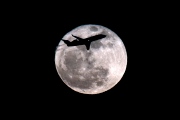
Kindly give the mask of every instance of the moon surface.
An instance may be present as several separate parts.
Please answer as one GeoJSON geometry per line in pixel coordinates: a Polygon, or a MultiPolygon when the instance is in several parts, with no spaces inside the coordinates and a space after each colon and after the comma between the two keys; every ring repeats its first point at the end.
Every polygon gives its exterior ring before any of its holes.
{"type": "Polygon", "coordinates": [[[58,74],[62,80],[68,87],[77,92],[85,94],[97,94],[102,93],[112,88],[120,81],[124,74],[126,69],[127,61],[127,55],[125,47],[122,41],[118,36],[118,35],[111,30],[103,26],[99,25],[91,24],[83,25],[75,28],[63,36],[62,40],[63,39],[71,41],[75,39],[72,34],[79,37],[84,38],[90,37],[95,35],[102,34],[106,35],[106,37],[102,39],[92,42],[88,51],[84,45],[74,46],[69,47],[62,41],[60,41],[58,46],[55,52],[55,63],[56,69],[58,74]]]}

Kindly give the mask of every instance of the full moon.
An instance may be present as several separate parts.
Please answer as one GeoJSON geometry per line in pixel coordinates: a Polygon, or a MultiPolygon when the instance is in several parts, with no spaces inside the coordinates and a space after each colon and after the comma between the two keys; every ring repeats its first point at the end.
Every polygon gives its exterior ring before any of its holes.
{"type": "Polygon", "coordinates": [[[82,25],[75,28],[71,30],[71,31],[64,35],[62,39],[67,40],[71,42],[76,39],[72,35],[78,36],[83,39],[100,34],[106,35],[106,37],[95,41],[91,42],[89,51],[87,50],[85,45],[71,46],[67,46],[61,39],[57,48],[55,52],[55,64],[57,72],[59,76],[66,85],[73,90],[80,93],[87,94],[97,94],[102,93],[109,90],[115,86],[122,78],[125,72],[127,64],[127,55],[125,47],[122,41],[118,36],[118,35],[108,28],[100,25],[90,24],[82,25]]]}

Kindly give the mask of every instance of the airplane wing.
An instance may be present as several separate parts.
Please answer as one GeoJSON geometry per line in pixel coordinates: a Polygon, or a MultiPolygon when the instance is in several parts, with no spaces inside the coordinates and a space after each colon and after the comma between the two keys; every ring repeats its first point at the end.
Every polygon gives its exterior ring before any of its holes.
{"type": "Polygon", "coordinates": [[[63,40],[62,38],[62,40],[67,46],[71,45],[71,42],[67,40],[63,40]]]}

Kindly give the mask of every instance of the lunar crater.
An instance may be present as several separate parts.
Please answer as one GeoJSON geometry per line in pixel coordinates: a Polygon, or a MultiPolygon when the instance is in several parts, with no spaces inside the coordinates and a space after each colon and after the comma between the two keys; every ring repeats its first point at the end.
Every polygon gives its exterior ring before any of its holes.
{"type": "Polygon", "coordinates": [[[98,31],[98,28],[95,26],[91,26],[90,29],[90,31],[98,31]]]}
{"type": "Polygon", "coordinates": [[[100,40],[92,42],[90,47],[93,49],[100,49],[98,48],[103,47],[103,45],[101,41],[102,40],[100,40]]]}
{"type": "Polygon", "coordinates": [[[101,86],[105,83],[103,81],[99,81],[95,84],[98,86],[101,86]]]}

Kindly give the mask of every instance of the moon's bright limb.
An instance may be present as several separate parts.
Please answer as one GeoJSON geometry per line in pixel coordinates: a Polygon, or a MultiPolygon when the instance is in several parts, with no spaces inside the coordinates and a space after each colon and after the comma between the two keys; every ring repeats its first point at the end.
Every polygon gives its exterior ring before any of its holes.
{"type": "Polygon", "coordinates": [[[89,24],[87,25],[83,25],[76,28],[72,30],[63,37],[62,39],[73,41],[74,39],[72,36],[72,34],[82,38],[86,38],[92,36],[100,34],[104,34],[107,36],[104,38],[93,42],[92,41],[89,52],[84,45],[68,47],[67,46],[63,41],[60,41],[60,42],[55,54],[55,61],[56,69],[59,75],[65,84],[72,89],[80,93],[89,94],[96,94],[104,92],[110,89],[116,85],[121,79],[125,72],[127,63],[127,55],[125,47],[121,39],[114,32],[107,28],[100,25],[89,24]]]}

